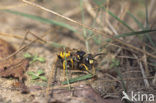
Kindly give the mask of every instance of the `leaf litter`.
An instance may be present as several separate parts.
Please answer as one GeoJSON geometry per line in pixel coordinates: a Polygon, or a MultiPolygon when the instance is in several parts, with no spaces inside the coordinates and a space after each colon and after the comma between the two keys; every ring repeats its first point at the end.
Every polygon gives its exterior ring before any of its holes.
{"type": "Polygon", "coordinates": [[[10,77],[18,79],[18,86],[17,85],[14,85],[15,88],[17,86],[17,87],[22,89],[22,92],[24,89],[24,92],[26,88],[27,88],[24,83],[24,81],[26,78],[24,74],[28,67],[29,61],[25,59],[21,59],[17,58],[14,56],[11,57],[5,60],[6,57],[10,55],[16,51],[14,47],[10,44],[4,40],[0,39],[0,61],[1,59],[0,66],[0,77],[2,77],[6,78],[10,77]]]}

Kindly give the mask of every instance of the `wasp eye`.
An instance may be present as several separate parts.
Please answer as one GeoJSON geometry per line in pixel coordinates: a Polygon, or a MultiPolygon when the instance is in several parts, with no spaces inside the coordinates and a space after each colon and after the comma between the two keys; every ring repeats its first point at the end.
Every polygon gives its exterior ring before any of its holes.
{"type": "Polygon", "coordinates": [[[89,61],[89,58],[87,56],[86,61],[89,61]]]}
{"type": "Polygon", "coordinates": [[[85,59],[86,64],[87,63],[89,63],[89,58],[87,56],[85,59]]]}

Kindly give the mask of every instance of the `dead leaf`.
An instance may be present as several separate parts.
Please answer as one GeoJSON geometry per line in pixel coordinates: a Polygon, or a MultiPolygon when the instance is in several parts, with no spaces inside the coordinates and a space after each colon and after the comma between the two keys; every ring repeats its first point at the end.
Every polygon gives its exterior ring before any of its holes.
{"type": "MultiPolygon", "coordinates": [[[[15,48],[7,42],[4,40],[0,39],[0,59],[2,59],[6,57],[7,56],[8,56],[14,52],[15,52],[15,48]]],[[[14,58],[13,56],[12,59],[14,58]]]]}
{"type": "Polygon", "coordinates": [[[18,82],[14,82],[12,85],[14,89],[19,90],[20,90],[22,94],[25,94],[29,93],[29,88],[22,82],[17,81],[18,82]]]}
{"type": "Polygon", "coordinates": [[[13,63],[13,64],[8,65],[10,66],[4,67],[2,68],[4,69],[0,69],[0,76],[3,77],[13,77],[19,79],[21,81],[23,81],[25,79],[24,72],[27,70],[28,66],[28,60],[23,60],[19,59],[19,60],[16,59],[13,63]]]}
{"type": "MultiPolygon", "coordinates": [[[[12,47],[14,46],[12,46],[7,42],[1,39],[0,40],[0,60],[2,60],[14,52],[15,52],[15,49],[12,47]]],[[[4,67],[8,67],[11,63],[12,65],[12,61],[14,61],[15,57],[13,57],[9,58],[9,59],[4,61],[0,61],[0,70],[4,68],[4,67]]]]}
{"type": "MultiPolygon", "coordinates": [[[[11,57],[8,59],[0,62],[0,76],[3,77],[11,77],[19,79],[21,81],[23,81],[25,78],[24,73],[27,69],[28,65],[28,60],[17,59],[14,55],[13,57],[11,57]]],[[[7,42],[1,39],[0,40],[0,60],[1,60],[5,58],[14,52],[15,52],[15,48],[10,44],[7,42]]]]}

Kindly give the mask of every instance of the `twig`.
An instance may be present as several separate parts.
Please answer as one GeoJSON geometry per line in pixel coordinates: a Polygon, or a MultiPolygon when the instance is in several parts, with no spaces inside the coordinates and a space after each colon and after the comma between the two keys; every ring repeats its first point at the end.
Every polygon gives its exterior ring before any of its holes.
{"type": "MultiPolygon", "coordinates": [[[[94,18],[96,18],[96,13],[88,0],[85,0],[85,3],[84,1],[86,9],[89,14],[94,18]]],[[[117,32],[116,31],[109,21],[107,19],[107,22],[109,26],[116,35],[117,32]]],[[[103,30],[109,34],[112,34],[112,32],[110,32],[109,28],[107,28],[103,27],[103,30]]],[[[99,18],[98,19],[97,17],[96,22],[101,25],[101,22],[99,18]]]]}
{"type": "Polygon", "coordinates": [[[40,38],[42,38],[47,35],[43,34],[42,36],[33,40],[28,44],[22,47],[10,55],[5,58],[0,60],[0,62],[6,60],[20,52],[25,49],[31,45],[40,38]]]}
{"type": "MultiPolygon", "coordinates": [[[[143,61],[145,66],[145,70],[148,77],[149,75],[149,70],[147,60],[147,55],[144,53],[143,57],[143,61]]],[[[145,45],[144,47],[143,45],[143,50],[146,51],[145,45]]]]}
{"type": "Polygon", "coordinates": [[[48,80],[48,84],[46,90],[46,95],[48,98],[47,100],[49,100],[49,91],[51,90],[51,94],[53,91],[53,83],[55,82],[57,69],[56,70],[56,65],[57,59],[55,59],[54,63],[52,65],[51,70],[48,77],[49,77],[48,80]],[[52,87],[51,85],[52,83],[52,87]],[[50,88],[51,88],[51,89],[50,89],[50,88]]]}
{"type": "Polygon", "coordinates": [[[36,39],[32,41],[28,44],[22,47],[10,55],[5,58],[0,60],[0,62],[6,60],[20,52],[24,49],[25,49],[36,41],[36,39]]]}
{"type": "MultiPolygon", "coordinates": [[[[85,40],[85,44],[87,52],[89,53],[90,51],[89,41],[88,38],[87,40],[88,36],[86,28],[83,27],[83,36],[85,40]]],[[[81,0],[80,2],[81,12],[82,22],[84,25],[84,19],[85,15],[84,8],[83,4],[85,3],[82,3],[87,1],[88,0],[83,0],[85,1],[81,0]]]]}
{"type": "MultiPolygon", "coordinates": [[[[143,77],[144,79],[143,80],[146,88],[149,88],[150,87],[149,83],[147,79],[147,77],[144,70],[142,63],[139,61],[138,62],[139,66],[140,64],[140,69],[143,77]]],[[[135,54],[134,56],[137,58],[138,58],[135,54]]]]}
{"type": "MultiPolygon", "coordinates": [[[[22,39],[22,41],[25,37],[19,35],[13,34],[11,34],[0,32],[0,36],[3,35],[1,36],[13,37],[11,38],[22,39]]],[[[28,38],[25,40],[32,41],[34,39],[28,38]]],[[[37,42],[42,43],[44,43],[40,40],[37,40],[37,42]]],[[[26,33],[27,33],[27,32],[26,31],[26,33]]],[[[42,38],[42,40],[43,40],[43,39],[42,38]]]]}
{"type": "Polygon", "coordinates": [[[156,2],[156,0],[151,0],[149,7],[149,9],[148,10],[150,11],[148,11],[149,15],[150,17],[153,11],[154,6],[156,2]]]}
{"type": "Polygon", "coordinates": [[[150,87],[149,83],[145,74],[145,72],[143,68],[143,66],[141,62],[139,62],[140,67],[142,75],[144,79],[145,87],[148,88],[150,87]]]}
{"type": "Polygon", "coordinates": [[[26,34],[25,34],[23,39],[19,47],[20,49],[22,46],[25,42],[25,40],[27,40],[28,31],[27,30],[26,34]]]}
{"type": "Polygon", "coordinates": [[[155,87],[156,86],[156,72],[152,81],[152,83],[155,87]]]}
{"type": "MultiPolygon", "coordinates": [[[[118,16],[116,17],[119,17],[122,21],[124,19],[129,8],[129,3],[127,1],[126,3],[122,3],[121,6],[121,10],[118,16]]],[[[118,27],[119,23],[120,22],[116,22],[115,25],[115,27],[118,27]]]]}

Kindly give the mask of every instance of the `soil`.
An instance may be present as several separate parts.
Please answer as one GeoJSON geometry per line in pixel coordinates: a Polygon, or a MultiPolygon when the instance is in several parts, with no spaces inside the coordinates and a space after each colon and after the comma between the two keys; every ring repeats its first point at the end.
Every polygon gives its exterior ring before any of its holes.
{"type": "MultiPolygon", "coordinates": [[[[0,103],[121,103],[122,91],[125,89],[120,76],[118,73],[121,72],[122,77],[124,80],[128,91],[134,90],[135,91],[139,90],[140,91],[147,92],[152,91],[151,93],[155,92],[155,84],[156,78],[149,79],[151,88],[145,89],[144,82],[138,65],[138,61],[134,58],[134,54],[141,58],[143,57],[138,51],[134,52],[127,48],[117,43],[112,43],[113,45],[103,41],[107,38],[102,37],[104,36],[99,36],[99,38],[103,38],[100,45],[94,40],[89,41],[90,47],[90,51],[93,55],[102,51],[106,54],[95,58],[99,64],[96,68],[96,76],[93,78],[87,80],[81,81],[68,85],[62,85],[61,82],[67,77],[64,77],[62,68],[58,68],[57,75],[57,81],[47,81],[43,81],[39,79],[35,80],[32,80],[31,76],[27,74],[28,71],[32,71],[36,72],[37,70],[41,69],[45,72],[44,75],[48,80],[50,80],[53,67],[60,49],[51,44],[51,42],[55,42],[66,46],[72,49],[74,48],[83,50],[87,52],[86,45],[86,41],[83,35],[83,30],[78,26],[45,11],[30,5],[23,5],[22,1],[14,0],[0,0],[0,6],[3,9],[8,9],[43,17],[55,20],[69,24],[78,29],[80,31],[77,33],[73,32],[65,28],[55,25],[51,25],[37,21],[21,16],[12,14],[2,10],[0,12],[0,60],[2,60],[13,53],[22,46],[27,45],[32,42],[31,41],[37,39],[29,33],[24,41],[24,38],[28,31],[31,32],[39,37],[46,33],[47,35],[41,38],[48,42],[48,43],[44,43],[43,41],[37,40],[25,49],[15,55],[4,61],[0,61],[0,74],[6,74],[2,77],[9,77],[9,78],[0,78],[0,103]],[[12,68],[6,73],[1,72],[3,69],[24,59],[25,61],[24,54],[29,52],[30,54],[45,58],[46,62],[42,63],[38,61],[31,64],[29,63],[29,67],[27,68],[28,64],[27,60],[23,63],[17,68],[12,68]],[[120,65],[112,67],[112,63],[115,57],[120,61],[120,65]],[[26,87],[30,91],[27,93],[23,93],[26,87]],[[23,80],[24,77],[24,85],[20,84],[19,80],[23,80]],[[120,51],[115,45],[123,47],[120,51]],[[48,93],[50,94],[47,96],[47,89],[48,85],[50,85],[48,93]],[[131,58],[119,58],[123,56],[129,57],[131,58]]],[[[53,10],[62,14],[66,15],[75,8],[79,8],[80,6],[79,1],[75,0],[70,0],[67,2],[63,0],[35,0],[35,4],[36,3],[45,7],[53,10]]],[[[111,11],[116,14],[124,14],[122,10],[127,7],[130,10],[135,13],[132,7],[125,6],[126,2],[125,3],[117,2],[118,0],[115,2],[111,1],[110,8],[111,11]]],[[[117,29],[119,33],[123,33],[129,31],[115,21],[112,17],[108,17],[113,25],[117,29]]],[[[123,19],[133,27],[133,28],[138,29],[138,27],[129,17],[122,15],[118,15],[123,19]]],[[[86,10],[84,24],[88,25],[92,25],[93,20],[89,13],[86,10]]],[[[81,10],[77,13],[74,13],[69,17],[81,23],[81,10]]],[[[69,70],[69,74],[75,72],[80,72],[72,77],[78,77],[87,74],[87,72],[78,70],[69,70]]],[[[135,41],[133,37],[129,39],[125,38],[124,39],[131,43],[132,38],[136,47],[142,48],[137,42],[140,40],[135,41]]],[[[134,7],[142,11],[142,4],[137,3],[134,7]]],[[[105,23],[104,26],[109,31],[110,29],[104,20],[100,20],[105,23]]],[[[103,30],[103,28],[96,24],[94,27],[103,30]]],[[[131,5],[135,2],[126,1],[131,5]]],[[[151,77],[151,70],[148,77],[151,77]]],[[[155,75],[155,72],[152,72],[153,76],[155,75]]],[[[95,4],[91,2],[94,7],[95,4]]],[[[151,69],[151,66],[148,67],[151,69]]],[[[143,20],[143,16],[141,20],[143,20]]]]}

